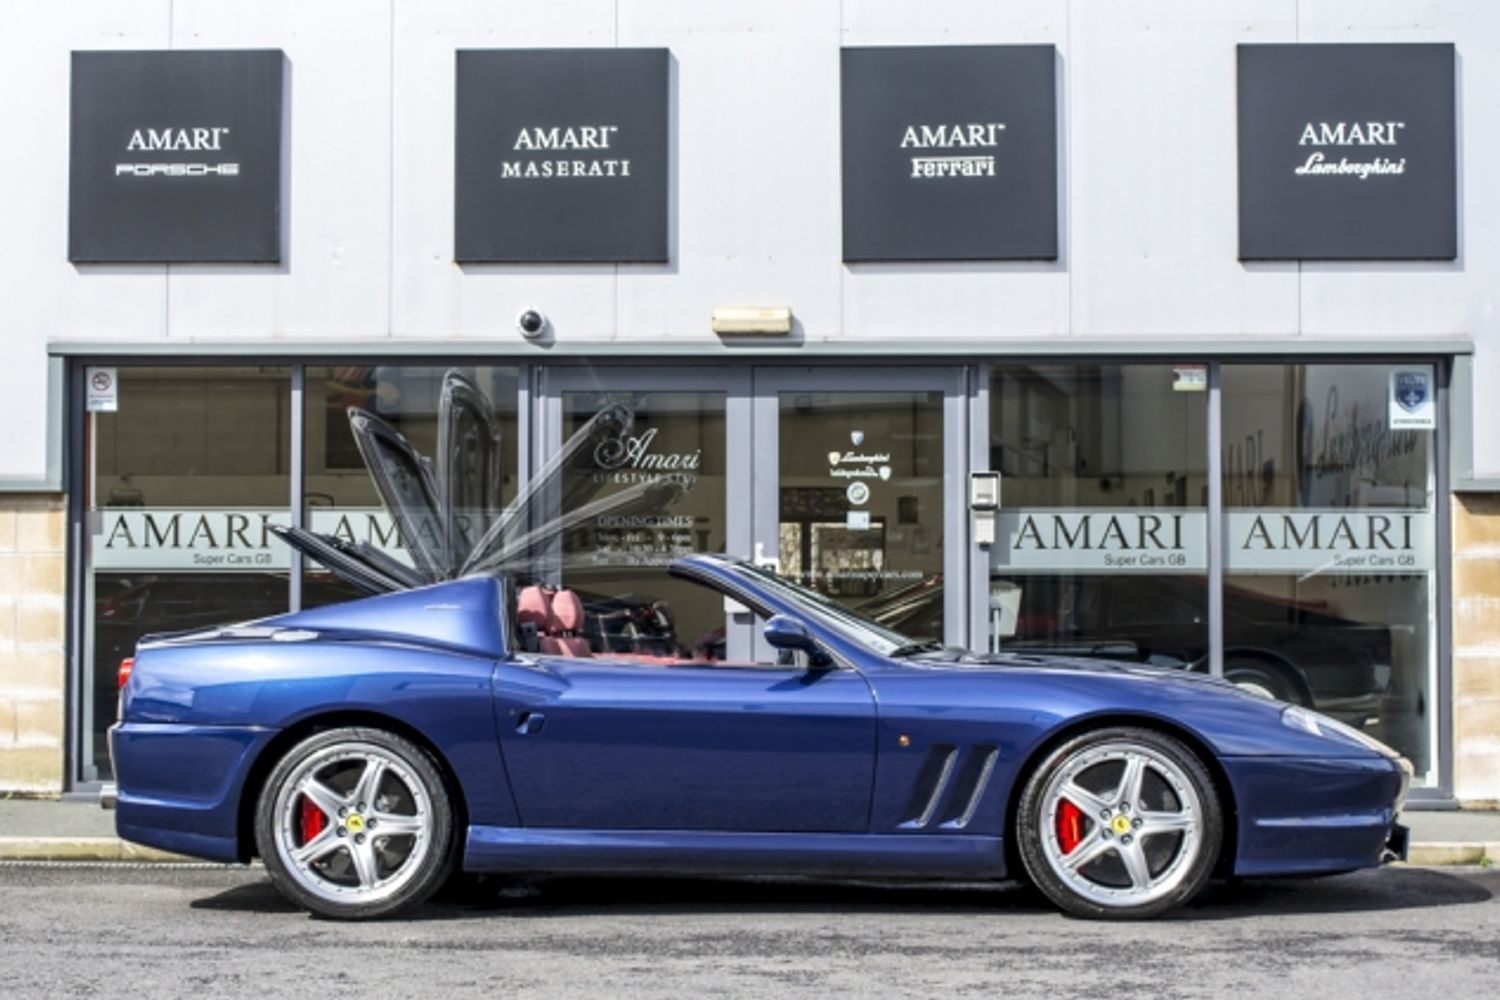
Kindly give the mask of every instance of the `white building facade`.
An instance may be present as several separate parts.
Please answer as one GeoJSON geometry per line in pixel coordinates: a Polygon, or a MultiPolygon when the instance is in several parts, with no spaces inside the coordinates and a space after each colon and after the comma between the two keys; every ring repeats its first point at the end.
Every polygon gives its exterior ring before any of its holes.
{"type": "Polygon", "coordinates": [[[1483,182],[1500,110],[1478,96],[1500,88],[1500,8],[1473,0],[935,1],[858,0],[266,3],[229,6],[204,0],[24,3],[6,6],[0,63],[10,155],[0,159],[0,269],[10,321],[0,381],[0,562],[0,791],[86,792],[111,774],[102,736],[114,707],[114,667],[142,633],[259,616],[351,594],[267,533],[268,524],[300,524],[402,553],[345,426],[349,406],[370,410],[429,453],[443,372],[461,368],[493,403],[503,431],[502,498],[513,496],[593,413],[624,400],[637,417],[618,454],[580,472],[619,481],[677,472],[687,489],[669,518],[588,526],[564,544],[592,560],[593,591],[667,606],[679,638],[735,629],[718,609],[674,606],[663,566],[679,550],[726,550],[762,561],[909,634],[984,648],[1107,656],[1220,675],[1360,725],[1413,758],[1421,804],[1492,804],[1500,800],[1500,415],[1489,387],[1500,382],[1500,190],[1483,182]],[[1282,77],[1349,56],[1361,73],[1388,64],[1392,109],[1354,110],[1364,89],[1273,88],[1248,49],[1265,46],[1282,77]],[[205,102],[241,85],[247,123],[173,111],[189,77],[149,76],[180,52],[201,53],[205,102]],[[220,216],[212,182],[269,183],[220,216]],[[1303,123],[1269,153],[1275,111],[1303,123]],[[150,164],[225,164],[237,158],[232,177],[150,164]],[[85,172],[97,138],[106,174],[85,172]]]}

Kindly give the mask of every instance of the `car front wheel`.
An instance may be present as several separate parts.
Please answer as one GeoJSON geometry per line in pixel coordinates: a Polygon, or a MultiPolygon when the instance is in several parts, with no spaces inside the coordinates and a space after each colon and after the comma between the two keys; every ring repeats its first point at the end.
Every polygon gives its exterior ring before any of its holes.
{"type": "Polygon", "coordinates": [[[1031,775],[1023,791],[1017,817],[1018,848],[1025,868],[1035,885],[1061,908],[1075,915],[1096,918],[1146,918],[1184,904],[1200,890],[1215,866],[1222,836],[1223,817],[1214,785],[1202,762],[1188,747],[1164,733],[1133,727],[1109,727],[1078,735],[1055,749],[1031,775]]]}
{"type": "Polygon", "coordinates": [[[442,777],[428,753],[410,741],[383,730],[351,727],[319,732],[296,745],[276,764],[259,797],[255,823],[257,847],[274,885],[295,904],[320,915],[340,919],[364,919],[390,915],[421,903],[446,880],[453,862],[453,815],[442,777]]]}

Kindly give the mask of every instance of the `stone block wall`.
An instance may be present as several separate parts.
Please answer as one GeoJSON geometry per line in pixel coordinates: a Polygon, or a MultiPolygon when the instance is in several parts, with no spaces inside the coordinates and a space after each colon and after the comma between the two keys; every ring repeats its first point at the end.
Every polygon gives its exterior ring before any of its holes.
{"type": "Polygon", "coordinates": [[[1453,693],[1455,795],[1465,806],[1500,806],[1500,495],[1457,494],[1453,502],[1453,693]]]}
{"type": "Polygon", "coordinates": [[[0,495],[0,792],[55,793],[61,790],[64,771],[65,637],[65,507],[62,495],[0,495]]]}

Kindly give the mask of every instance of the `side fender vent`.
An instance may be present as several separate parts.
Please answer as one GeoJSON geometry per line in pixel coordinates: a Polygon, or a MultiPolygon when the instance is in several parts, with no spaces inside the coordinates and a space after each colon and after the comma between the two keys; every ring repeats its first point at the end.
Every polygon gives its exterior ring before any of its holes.
{"type": "Polygon", "coordinates": [[[939,822],[942,827],[948,829],[964,829],[973,818],[988,787],[998,758],[998,749],[993,746],[975,746],[967,754],[943,809],[939,822]]]}
{"type": "Polygon", "coordinates": [[[959,753],[956,747],[946,745],[935,745],[929,750],[915,781],[911,797],[903,814],[902,828],[923,828],[929,824],[936,813],[955,768],[959,753]]]}

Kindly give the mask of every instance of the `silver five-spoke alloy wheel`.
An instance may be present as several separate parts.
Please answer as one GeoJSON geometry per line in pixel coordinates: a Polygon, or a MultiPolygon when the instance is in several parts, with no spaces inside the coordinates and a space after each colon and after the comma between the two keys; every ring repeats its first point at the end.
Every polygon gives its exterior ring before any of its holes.
{"type": "Polygon", "coordinates": [[[1064,744],[1034,772],[1024,792],[1017,826],[1023,860],[1035,883],[1068,911],[1089,916],[1148,916],[1181,904],[1197,892],[1214,866],[1222,833],[1222,820],[1212,782],[1198,758],[1180,742],[1162,733],[1121,727],[1083,735],[1064,744]]]}
{"type": "Polygon", "coordinates": [[[346,729],[320,734],[292,749],[268,780],[257,820],[257,838],[272,879],[293,900],[323,915],[345,917],[380,916],[412,904],[427,896],[446,873],[451,821],[442,783],[426,754],[408,742],[382,730],[346,729]]]}
{"type": "Polygon", "coordinates": [[[1054,872],[1082,896],[1102,905],[1150,903],[1170,893],[1182,880],[1201,840],[1201,803],[1178,765],[1153,750],[1124,742],[1100,745],[1076,756],[1054,774],[1044,793],[1042,849],[1054,872]],[[1147,785],[1158,783],[1169,793],[1164,802],[1146,802],[1147,785]],[[1082,783],[1094,772],[1111,772],[1092,784],[1094,791],[1082,783]],[[1115,865],[1101,864],[1114,859],[1115,865]]]}

